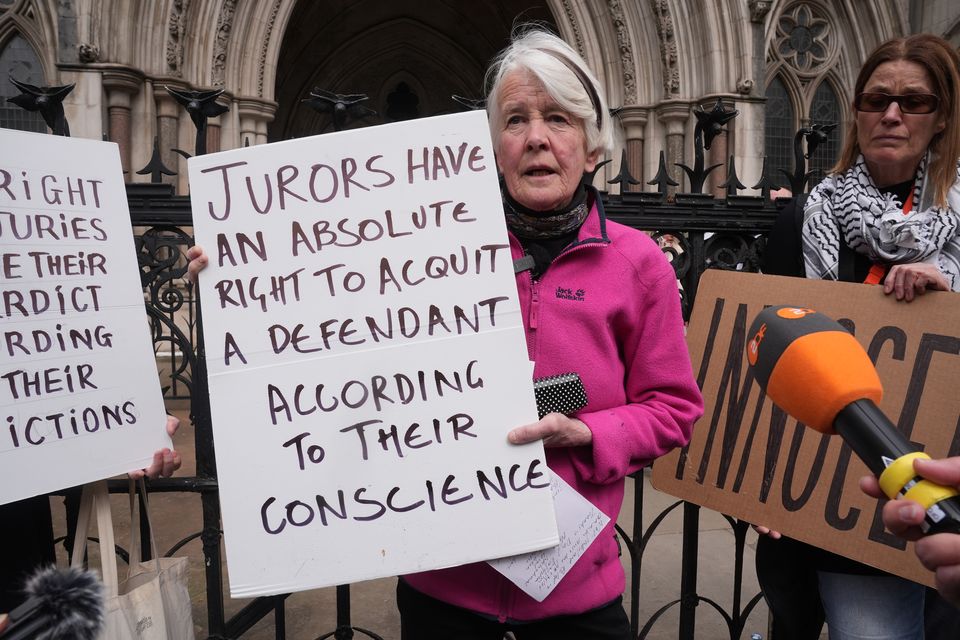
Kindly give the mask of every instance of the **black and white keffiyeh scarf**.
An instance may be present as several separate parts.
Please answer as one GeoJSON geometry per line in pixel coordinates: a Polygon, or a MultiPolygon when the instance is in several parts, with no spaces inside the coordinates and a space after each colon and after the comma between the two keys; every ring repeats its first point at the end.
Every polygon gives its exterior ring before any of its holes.
{"type": "Polygon", "coordinates": [[[802,230],[804,264],[807,278],[838,280],[839,242],[844,242],[853,250],[868,257],[871,261],[889,264],[925,262],[937,265],[949,282],[952,291],[960,291],[960,176],[948,192],[946,209],[933,205],[935,187],[926,179],[929,154],[920,162],[914,186],[912,211],[903,215],[903,205],[895,196],[882,194],[872,180],[862,155],[851,169],[843,173],[828,176],[811,193],[804,207],[802,230]]]}

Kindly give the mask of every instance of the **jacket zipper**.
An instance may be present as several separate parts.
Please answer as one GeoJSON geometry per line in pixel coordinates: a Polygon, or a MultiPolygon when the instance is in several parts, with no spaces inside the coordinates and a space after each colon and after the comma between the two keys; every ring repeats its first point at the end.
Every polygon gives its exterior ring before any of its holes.
{"type": "Polygon", "coordinates": [[[539,296],[540,280],[538,279],[531,278],[531,302],[529,320],[529,326],[531,331],[535,331],[538,327],[539,301],[539,296]]]}
{"type": "Polygon", "coordinates": [[[543,278],[549,270],[552,265],[562,256],[572,253],[582,248],[596,244],[595,242],[585,242],[564,250],[551,261],[540,277],[535,278],[529,273],[531,290],[530,307],[528,318],[528,324],[533,340],[528,341],[528,355],[530,359],[535,361],[538,353],[537,339],[537,330],[539,325],[540,303],[540,286],[543,278]]]}

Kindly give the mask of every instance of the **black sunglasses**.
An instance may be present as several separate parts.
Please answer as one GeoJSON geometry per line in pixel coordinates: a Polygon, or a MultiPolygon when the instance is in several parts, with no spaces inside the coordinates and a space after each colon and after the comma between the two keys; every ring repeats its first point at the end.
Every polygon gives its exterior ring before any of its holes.
{"type": "Polygon", "coordinates": [[[891,102],[897,102],[902,113],[913,114],[927,114],[935,112],[939,105],[939,97],[933,94],[913,93],[898,95],[892,95],[880,92],[865,92],[857,95],[854,101],[854,109],[863,112],[883,112],[887,110],[891,102]]]}

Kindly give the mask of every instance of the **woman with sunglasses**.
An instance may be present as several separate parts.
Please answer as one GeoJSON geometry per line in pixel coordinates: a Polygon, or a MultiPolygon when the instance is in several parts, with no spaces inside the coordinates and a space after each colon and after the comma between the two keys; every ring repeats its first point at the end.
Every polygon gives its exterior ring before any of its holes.
{"type": "MultiPolygon", "coordinates": [[[[885,42],[868,57],[857,78],[851,120],[839,162],[807,198],[795,198],[782,212],[769,235],[762,266],[764,273],[882,285],[883,292],[907,303],[929,290],[960,291],[960,182],[957,175],[960,156],[960,103],[957,95],[959,58],[949,43],[933,35],[921,34],[885,42]]],[[[761,535],[757,549],[757,574],[774,618],[775,640],[816,640],[825,617],[831,640],[877,639],[923,640],[925,587],[757,527],[761,535]]],[[[928,614],[926,638],[958,638],[956,614],[933,625],[928,614]]]]}

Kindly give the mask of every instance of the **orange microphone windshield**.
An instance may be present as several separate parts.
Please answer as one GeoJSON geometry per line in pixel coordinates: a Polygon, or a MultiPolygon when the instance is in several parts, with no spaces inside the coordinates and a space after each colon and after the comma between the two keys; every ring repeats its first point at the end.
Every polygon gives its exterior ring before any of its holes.
{"type": "Polygon", "coordinates": [[[852,335],[838,323],[812,309],[788,306],[777,306],[764,309],[750,326],[747,356],[755,377],[772,401],[796,419],[823,433],[834,433],[833,423],[838,413],[855,400],[868,399],[879,405],[882,398],[882,386],[875,368],[864,350],[852,335]]]}

